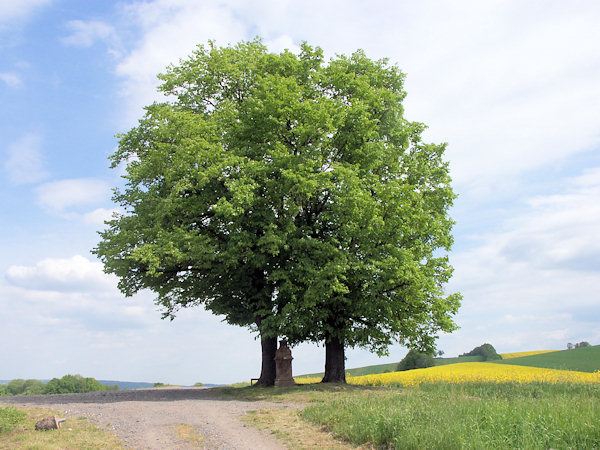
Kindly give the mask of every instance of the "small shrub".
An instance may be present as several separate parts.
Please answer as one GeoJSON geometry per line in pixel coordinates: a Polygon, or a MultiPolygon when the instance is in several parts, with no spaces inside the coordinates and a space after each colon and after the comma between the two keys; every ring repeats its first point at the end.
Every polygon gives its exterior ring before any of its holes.
{"type": "Polygon", "coordinates": [[[44,394],[82,393],[100,391],[115,390],[119,389],[117,385],[111,386],[103,385],[93,378],[85,378],[80,375],[66,375],[59,379],[54,378],[47,383],[44,389],[44,394]]]}
{"type": "Polygon", "coordinates": [[[14,379],[9,382],[6,387],[7,394],[13,396],[23,394],[23,393],[25,389],[25,380],[23,379],[14,379]]]}
{"type": "Polygon", "coordinates": [[[414,369],[432,367],[436,364],[433,357],[425,353],[418,352],[417,350],[411,349],[408,353],[404,358],[398,365],[397,370],[400,371],[410,370],[414,369]]]}
{"type": "Polygon", "coordinates": [[[500,360],[503,358],[499,355],[491,344],[486,343],[475,348],[469,352],[459,355],[459,357],[472,356],[483,356],[483,361],[500,360]]]}

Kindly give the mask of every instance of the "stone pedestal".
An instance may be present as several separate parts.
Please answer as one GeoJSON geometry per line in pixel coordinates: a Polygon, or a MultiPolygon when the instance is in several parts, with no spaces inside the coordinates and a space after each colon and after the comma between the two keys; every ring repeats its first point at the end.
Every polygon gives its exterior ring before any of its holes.
{"type": "Polygon", "coordinates": [[[276,387],[291,386],[295,385],[295,383],[292,374],[292,359],[291,351],[288,346],[287,340],[281,340],[279,349],[276,352],[275,358],[276,366],[276,374],[275,385],[276,387]]]}

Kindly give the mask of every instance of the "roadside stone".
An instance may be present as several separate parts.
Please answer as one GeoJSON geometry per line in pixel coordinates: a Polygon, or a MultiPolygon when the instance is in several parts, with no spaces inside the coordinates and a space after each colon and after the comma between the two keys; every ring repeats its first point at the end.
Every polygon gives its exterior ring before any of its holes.
{"type": "Polygon", "coordinates": [[[66,419],[59,419],[55,416],[51,416],[44,418],[37,422],[35,426],[36,431],[43,431],[60,428],[61,423],[66,421],[66,419]]]}

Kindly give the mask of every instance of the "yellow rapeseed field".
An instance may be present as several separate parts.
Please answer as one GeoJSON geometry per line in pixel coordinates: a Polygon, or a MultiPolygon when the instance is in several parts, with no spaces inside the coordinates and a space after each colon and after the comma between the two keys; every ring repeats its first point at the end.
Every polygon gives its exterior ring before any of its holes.
{"type": "MultiPolygon", "coordinates": [[[[555,383],[600,383],[600,372],[592,373],[521,366],[478,362],[471,362],[467,363],[461,363],[397,372],[368,375],[353,377],[347,377],[347,382],[351,384],[360,385],[383,386],[400,384],[404,386],[417,386],[423,383],[445,382],[449,383],[492,382],[496,383],[509,382],[527,383],[532,382],[555,383]]],[[[321,378],[295,378],[296,382],[302,384],[319,382],[321,378]]]]}
{"type": "Polygon", "coordinates": [[[355,377],[351,377],[348,381],[353,384],[364,385],[377,385],[400,384],[407,386],[414,386],[424,383],[446,382],[453,383],[478,382],[513,382],[526,383],[533,382],[556,383],[600,383],[600,374],[592,373],[550,369],[523,366],[476,362],[470,363],[460,363],[406,371],[355,377]]]}
{"type": "Polygon", "coordinates": [[[501,355],[503,359],[509,359],[521,357],[530,356],[547,353],[555,352],[558,350],[543,350],[539,351],[529,351],[525,352],[507,353],[503,353],[499,355],[501,355]]]}

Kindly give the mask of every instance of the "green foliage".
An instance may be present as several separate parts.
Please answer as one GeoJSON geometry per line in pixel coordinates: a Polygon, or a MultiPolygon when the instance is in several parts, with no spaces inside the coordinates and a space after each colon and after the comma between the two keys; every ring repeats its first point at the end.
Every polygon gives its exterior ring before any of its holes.
{"type": "Polygon", "coordinates": [[[509,359],[501,361],[493,361],[499,363],[510,364],[554,369],[571,370],[587,372],[594,372],[600,370],[600,345],[586,347],[586,346],[571,350],[566,350],[530,356],[509,359]]]}
{"type": "Polygon", "coordinates": [[[103,385],[93,378],[85,378],[79,375],[66,375],[59,379],[55,378],[51,379],[45,386],[43,393],[48,394],[82,393],[98,391],[118,390],[119,389],[117,385],[111,386],[103,385]]]}
{"type": "Polygon", "coordinates": [[[483,361],[493,361],[502,359],[501,355],[498,354],[495,349],[491,344],[486,343],[475,348],[469,352],[458,356],[460,357],[473,356],[481,356],[483,361]]]}
{"type": "Polygon", "coordinates": [[[25,389],[25,380],[23,379],[14,379],[9,382],[6,387],[6,392],[7,390],[8,395],[19,395],[24,393],[25,389]]]}
{"type": "Polygon", "coordinates": [[[42,381],[31,379],[26,380],[20,379],[15,379],[10,381],[7,385],[0,388],[0,394],[3,395],[13,396],[16,395],[36,395],[43,394],[45,385],[42,381]]]}
{"type": "Polygon", "coordinates": [[[155,382],[153,387],[158,388],[164,387],[167,386],[165,383],[161,382],[155,382]]]}
{"type": "Polygon", "coordinates": [[[38,380],[30,379],[26,380],[20,379],[11,380],[6,386],[0,386],[0,395],[12,396],[21,395],[36,395],[51,394],[80,393],[96,391],[119,390],[117,385],[111,386],[103,385],[93,378],[84,378],[79,375],[66,375],[59,379],[55,377],[47,383],[38,380]]]}
{"type": "Polygon", "coordinates": [[[432,367],[436,365],[434,358],[430,355],[411,349],[403,359],[398,363],[397,370],[400,371],[423,368],[432,367]]]}
{"type": "Polygon", "coordinates": [[[356,445],[381,448],[423,449],[456,448],[484,449],[541,448],[597,448],[600,444],[600,429],[597,425],[597,406],[600,399],[600,389],[597,385],[503,384],[436,384],[407,389],[352,390],[323,396],[302,411],[304,418],[321,426],[356,445]]]}
{"type": "Polygon", "coordinates": [[[195,387],[203,387],[204,385],[205,384],[201,382],[197,382],[192,386],[195,387]]]}
{"type": "Polygon", "coordinates": [[[0,435],[5,434],[16,428],[19,424],[25,420],[26,414],[23,412],[13,407],[0,407],[0,435]]]}
{"type": "Polygon", "coordinates": [[[111,156],[112,166],[126,165],[126,186],[113,196],[124,212],[110,221],[95,252],[103,261],[106,272],[117,274],[121,291],[130,296],[143,289],[154,290],[165,317],[173,318],[179,308],[202,305],[234,324],[251,327],[265,336],[287,336],[292,345],[306,340],[319,341],[335,338],[349,346],[362,346],[384,354],[389,344],[397,341],[426,350],[431,349],[439,332],[456,329],[451,317],[459,310],[460,294],[445,295],[443,287],[453,272],[445,253],[452,245],[450,210],[455,195],[451,189],[447,163],[443,161],[444,145],[422,143],[423,124],[403,118],[404,74],[385,60],[372,61],[361,51],[324,62],[322,49],[303,44],[298,55],[288,52],[269,54],[260,39],[230,47],[199,46],[192,56],[160,76],[169,102],[150,105],[138,126],[121,136],[117,152],[111,156]]]}
{"type": "Polygon", "coordinates": [[[581,341],[583,342],[576,343],[574,346],[574,348],[578,348],[589,347],[591,346],[589,342],[585,341],[581,341]]]}

